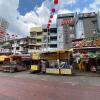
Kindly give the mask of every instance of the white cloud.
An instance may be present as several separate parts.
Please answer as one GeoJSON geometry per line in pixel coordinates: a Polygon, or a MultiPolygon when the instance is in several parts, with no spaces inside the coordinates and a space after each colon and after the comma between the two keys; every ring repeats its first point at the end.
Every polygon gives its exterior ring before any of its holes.
{"type": "Polygon", "coordinates": [[[90,12],[89,8],[84,8],[82,12],[82,13],[86,13],[90,12]]]}
{"type": "Polygon", "coordinates": [[[94,11],[96,11],[100,9],[100,0],[94,0],[94,2],[88,6],[94,11]]]}
{"type": "MultiPolygon", "coordinates": [[[[47,24],[49,19],[50,13],[50,9],[47,8],[49,7],[49,8],[53,5],[52,4],[51,2],[50,4],[48,0],[43,2],[41,6],[37,8],[36,7],[34,12],[34,10],[27,13],[23,16],[21,16],[17,10],[19,4],[19,0],[10,0],[10,3],[9,0],[0,0],[0,16],[3,16],[9,23],[9,27],[8,32],[15,33],[15,34],[19,34],[21,36],[29,35],[29,29],[32,27],[39,26],[43,24],[47,24]]],[[[59,11],[55,14],[53,19],[53,23],[56,23],[57,14],[71,13],[72,11],[69,10],[62,7],[60,7],[59,11]]],[[[58,6],[62,6],[61,5],[63,6],[63,4],[71,4],[76,3],[77,0],[60,0],[60,2],[58,6]]],[[[84,10],[85,11],[87,11],[86,7],[84,10]]],[[[80,11],[80,9],[76,9],[79,11],[80,11]]],[[[100,0],[95,0],[98,1],[100,0]]]]}
{"type": "Polygon", "coordinates": [[[61,14],[72,13],[72,11],[65,9],[60,9],[58,12],[58,14],[61,14]]]}
{"type": "Polygon", "coordinates": [[[77,0],[62,0],[68,4],[75,4],[77,0]]]}
{"type": "Polygon", "coordinates": [[[10,0],[10,3],[9,0],[0,0],[0,16],[1,16],[6,19],[9,23],[8,33],[9,31],[9,33],[18,34],[20,36],[25,36],[27,33],[28,35],[27,24],[25,24],[22,20],[18,20],[17,17],[21,17],[18,11],[17,10],[19,4],[19,0],[10,0]]]}

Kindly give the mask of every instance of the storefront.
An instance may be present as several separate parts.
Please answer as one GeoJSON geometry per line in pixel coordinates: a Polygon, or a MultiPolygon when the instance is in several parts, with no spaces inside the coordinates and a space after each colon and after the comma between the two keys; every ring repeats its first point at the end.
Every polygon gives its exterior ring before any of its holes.
{"type": "Polygon", "coordinates": [[[100,39],[95,37],[91,37],[93,38],[81,39],[73,40],[72,44],[73,42],[74,53],[80,53],[79,58],[80,56],[80,60],[79,64],[78,69],[82,71],[86,71],[99,72],[98,70],[100,70],[100,62],[99,64],[100,60],[100,39]]]}

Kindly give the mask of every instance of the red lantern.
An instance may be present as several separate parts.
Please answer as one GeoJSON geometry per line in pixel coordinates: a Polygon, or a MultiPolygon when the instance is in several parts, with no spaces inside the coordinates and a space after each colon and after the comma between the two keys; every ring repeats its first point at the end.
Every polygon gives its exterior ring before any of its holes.
{"type": "Polygon", "coordinates": [[[58,0],[54,0],[54,4],[58,4],[58,0]]]}
{"type": "Polygon", "coordinates": [[[49,23],[51,23],[51,20],[49,20],[49,23]]]}
{"type": "Polygon", "coordinates": [[[52,13],[54,13],[56,11],[55,8],[52,8],[52,13]]]}
{"type": "Polygon", "coordinates": [[[50,18],[53,18],[53,15],[50,15],[50,18]]]}
{"type": "Polygon", "coordinates": [[[50,24],[47,25],[50,27],[50,24]]]}

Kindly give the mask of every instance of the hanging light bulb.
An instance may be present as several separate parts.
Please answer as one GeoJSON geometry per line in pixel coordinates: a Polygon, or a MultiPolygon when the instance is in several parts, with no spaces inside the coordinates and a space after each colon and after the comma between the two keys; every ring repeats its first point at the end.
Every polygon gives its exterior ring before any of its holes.
{"type": "Polygon", "coordinates": [[[47,25],[50,27],[50,24],[47,25]]]}

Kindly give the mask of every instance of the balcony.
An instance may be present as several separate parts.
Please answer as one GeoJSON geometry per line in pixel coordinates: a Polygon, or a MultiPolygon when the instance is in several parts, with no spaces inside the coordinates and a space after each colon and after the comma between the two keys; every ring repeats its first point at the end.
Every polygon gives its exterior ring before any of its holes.
{"type": "Polygon", "coordinates": [[[49,44],[57,44],[57,40],[51,40],[50,39],[49,44]]]}
{"type": "Polygon", "coordinates": [[[27,41],[20,41],[19,45],[20,43],[20,45],[27,44],[27,41]]]}
{"type": "Polygon", "coordinates": [[[36,43],[29,42],[28,45],[36,45],[36,43]]]}
{"type": "Polygon", "coordinates": [[[42,39],[43,36],[41,35],[37,36],[36,35],[36,39],[42,39]]]}
{"type": "Polygon", "coordinates": [[[37,42],[37,43],[35,44],[39,46],[43,44],[41,42],[37,42]]]}
{"type": "Polygon", "coordinates": [[[49,33],[51,37],[52,36],[57,36],[57,33],[49,33]]]}

